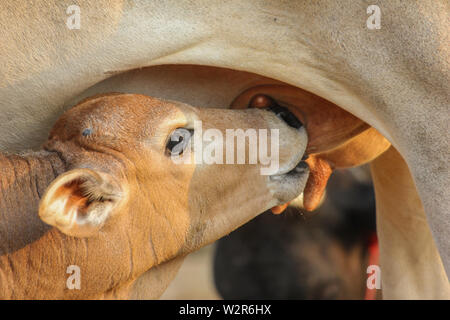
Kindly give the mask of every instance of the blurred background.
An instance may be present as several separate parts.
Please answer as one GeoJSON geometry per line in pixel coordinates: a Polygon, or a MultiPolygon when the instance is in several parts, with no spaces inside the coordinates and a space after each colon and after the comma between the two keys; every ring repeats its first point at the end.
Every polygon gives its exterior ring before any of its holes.
{"type": "MultiPolygon", "coordinates": [[[[375,201],[369,167],[364,166],[356,168],[334,171],[328,183],[327,191],[320,207],[313,212],[305,212],[301,206],[301,197],[291,203],[284,213],[276,216],[269,211],[264,213],[224,238],[188,256],[176,277],[164,294],[160,299],[364,299],[366,294],[367,267],[369,263],[369,248],[373,243],[376,230],[375,223],[375,201]]],[[[381,298],[381,293],[378,289],[376,298],[381,298]]]]}

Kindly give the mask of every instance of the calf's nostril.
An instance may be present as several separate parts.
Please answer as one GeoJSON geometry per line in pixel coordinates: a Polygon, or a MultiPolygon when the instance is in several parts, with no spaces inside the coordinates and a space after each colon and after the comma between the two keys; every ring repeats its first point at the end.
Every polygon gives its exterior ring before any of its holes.
{"type": "Polygon", "coordinates": [[[277,105],[273,105],[268,108],[268,109],[276,114],[278,117],[284,121],[290,126],[294,128],[299,129],[303,126],[302,122],[295,117],[287,108],[277,105]]]}
{"type": "Polygon", "coordinates": [[[301,128],[303,126],[302,122],[297,119],[294,114],[291,113],[288,109],[277,104],[275,100],[268,96],[263,94],[257,94],[250,100],[249,105],[250,108],[264,108],[275,113],[278,117],[287,123],[288,125],[297,129],[301,128]]]}

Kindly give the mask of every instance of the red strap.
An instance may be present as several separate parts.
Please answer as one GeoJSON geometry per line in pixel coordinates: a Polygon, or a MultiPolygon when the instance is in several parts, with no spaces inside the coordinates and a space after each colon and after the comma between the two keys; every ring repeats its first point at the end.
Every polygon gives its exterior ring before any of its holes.
{"type": "MultiPolygon", "coordinates": [[[[369,238],[368,251],[369,257],[368,262],[368,266],[373,265],[378,265],[379,257],[379,248],[376,233],[375,233],[369,238]]],[[[365,299],[366,300],[376,300],[376,296],[377,290],[376,288],[372,289],[369,289],[366,284],[365,299]]]]}

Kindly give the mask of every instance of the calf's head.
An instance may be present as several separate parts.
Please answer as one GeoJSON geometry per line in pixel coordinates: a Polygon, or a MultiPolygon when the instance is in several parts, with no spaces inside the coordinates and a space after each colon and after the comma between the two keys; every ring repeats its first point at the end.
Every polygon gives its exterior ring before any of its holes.
{"type": "Polygon", "coordinates": [[[111,248],[117,242],[132,247],[134,267],[144,271],[152,266],[190,252],[225,235],[267,209],[293,199],[303,191],[308,175],[308,166],[301,160],[307,144],[306,130],[300,125],[293,127],[269,111],[256,109],[236,110],[197,108],[177,102],[164,101],[142,95],[128,94],[107,94],[88,99],[66,112],[56,123],[45,146],[46,150],[58,152],[67,165],[68,171],[54,180],[41,200],[39,214],[42,220],[70,236],[108,239],[111,248]],[[237,139],[232,148],[225,142],[231,129],[252,130],[261,134],[260,129],[267,129],[268,150],[277,145],[279,153],[277,171],[265,176],[261,169],[268,166],[259,161],[252,163],[251,141],[248,137],[240,147],[237,139]],[[235,162],[244,145],[244,164],[226,164],[227,153],[233,152],[235,162]],[[215,161],[204,159],[205,154],[212,156],[215,161]],[[185,156],[183,161],[175,161],[176,156],[185,156]],[[278,140],[275,134],[271,129],[278,130],[278,140]],[[198,128],[197,121],[201,121],[201,129],[198,128]],[[221,134],[225,143],[219,142],[221,134]]]}

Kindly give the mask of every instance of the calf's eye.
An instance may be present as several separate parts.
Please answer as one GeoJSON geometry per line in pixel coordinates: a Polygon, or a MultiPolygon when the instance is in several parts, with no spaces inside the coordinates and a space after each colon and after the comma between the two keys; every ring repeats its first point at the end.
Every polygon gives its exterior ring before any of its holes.
{"type": "Polygon", "coordinates": [[[182,154],[189,145],[190,140],[195,130],[182,128],[176,128],[171,134],[169,138],[167,143],[166,148],[169,154],[173,156],[180,155],[182,154]]]}

